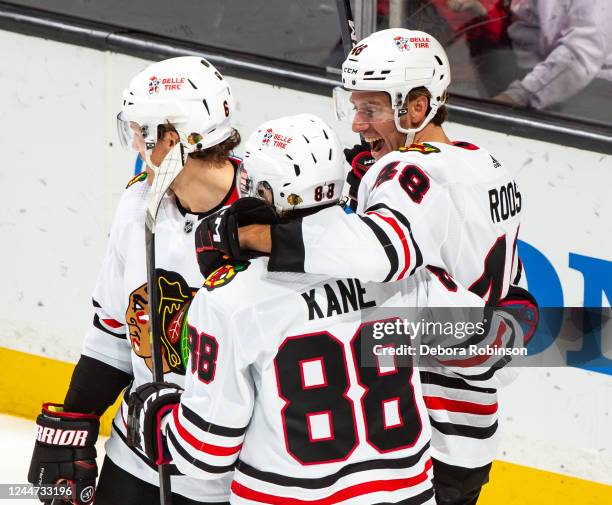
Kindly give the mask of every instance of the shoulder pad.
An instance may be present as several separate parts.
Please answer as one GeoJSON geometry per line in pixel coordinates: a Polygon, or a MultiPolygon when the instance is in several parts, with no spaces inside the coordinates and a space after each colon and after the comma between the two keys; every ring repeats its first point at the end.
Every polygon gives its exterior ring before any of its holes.
{"type": "Polygon", "coordinates": [[[147,173],[148,172],[144,171],[135,176],[127,183],[126,188],[126,189],[138,182],[146,181],[147,177],[147,173]]]}
{"type": "Polygon", "coordinates": [[[209,292],[217,288],[222,287],[230,283],[235,278],[238,273],[247,269],[251,262],[244,262],[228,263],[223,265],[212,272],[207,278],[204,283],[204,286],[209,292]]]}
{"type": "Polygon", "coordinates": [[[420,143],[416,144],[412,144],[409,146],[404,146],[399,148],[399,152],[418,152],[422,154],[426,155],[434,153],[439,153],[440,149],[434,146],[427,143],[420,143]]]}

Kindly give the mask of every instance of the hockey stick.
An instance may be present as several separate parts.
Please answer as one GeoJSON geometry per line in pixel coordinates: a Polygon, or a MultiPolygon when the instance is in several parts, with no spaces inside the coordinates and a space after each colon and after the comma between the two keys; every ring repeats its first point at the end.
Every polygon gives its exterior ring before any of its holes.
{"type": "Polygon", "coordinates": [[[341,33],[345,54],[348,55],[357,42],[354,19],[350,2],[350,0],[336,0],[340,19],[341,33]]]}
{"type": "MultiPolygon", "coordinates": [[[[154,382],[164,382],[163,366],[162,337],[159,315],[157,308],[159,304],[157,286],[157,280],[155,254],[155,227],[158,212],[163,198],[173,181],[183,168],[186,157],[182,145],[179,141],[174,148],[169,152],[155,172],[153,181],[150,190],[150,195],[145,218],[145,233],[147,272],[147,283],[149,299],[149,333],[151,345],[152,373],[154,382]]],[[[169,468],[164,465],[158,465],[160,488],[160,501],[162,505],[171,505],[172,501],[169,468]]]]}

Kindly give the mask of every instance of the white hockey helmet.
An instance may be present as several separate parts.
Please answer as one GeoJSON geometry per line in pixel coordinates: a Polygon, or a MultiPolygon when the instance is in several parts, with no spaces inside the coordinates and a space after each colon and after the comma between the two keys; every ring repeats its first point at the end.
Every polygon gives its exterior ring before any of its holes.
{"type": "Polygon", "coordinates": [[[343,88],[334,89],[334,103],[338,119],[352,122],[356,112],[350,103],[347,91],[383,91],[389,95],[393,112],[392,118],[381,114],[380,121],[393,119],[397,130],[407,134],[406,145],[411,144],[415,133],[423,129],[431,120],[446,100],[448,87],[451,81],[450,65],[445,51],[439,42],[432,36],[425,32],[400,28],[392,28],[376,32],[360,41],[352,50],[342,65],[342,78],[343,88]],[[406,112],[405,103],[410,91],[420,87],[425,87],[431,95],[429,103],[431,110],[419,127],[406,129],[401,126],[400,119],[406,112]]]}
{"type": "Polygon", "coordinates": [[[340,199],[345,173],[345,160],[341,144],[332,129],[317,116],[310,114],[299,114],[265,122],[259,126],[246,142],[243,162],[237,174],[237,185],[241,196],[252,196],[264,199],[274,206],[280,214],[291,210],[311,208],[336,202],[340,199]]]}
{"type": "Polygon", "coordinates": [[[152,149],[158,139],[158,126],[170,123],[176,130],[186,153],[202,150],[218,144],[227,139],[232,133],[231,116],[234,106],[229,84],[217,70],[206,59],[196,56],[187,56],[168,59],[150,65],[134,77],[124,91],[121,111],[117,117],[117,123],[120,140],[124,146],[139,151],[152,149]]]}

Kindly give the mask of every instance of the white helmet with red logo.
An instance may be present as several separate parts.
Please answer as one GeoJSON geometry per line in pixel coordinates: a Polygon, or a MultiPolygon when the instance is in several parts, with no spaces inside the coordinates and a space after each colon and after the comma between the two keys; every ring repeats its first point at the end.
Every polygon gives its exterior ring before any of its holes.
{"type": "Polygon", "coordinates": [[[217,70],[204,58],[193,56],[187,56],[168,59],[150,65],[134,77],[123,93],[123,101],[121,111],[117,117],[118,132],[123,145],[142,151],[142,142],[147,150],[152,148],[158,139],[158,126],[170,123],[175,128],[187,153],[205,149],[218,144],[227,139],[232,134],[231,115],[234,107],[229,84],[217,70]]]}
{"type": "MultiPolygon", "coordinates": [[[[435,115],[440,106],[446,102],[447,89],[451,81],[450,65],[444,49],[436,39],[425,32],[400,28],[392,28],[376,32],[359,42],[352,50],[342,65],[342,81],[344,90],[369,91],[382,91],[389,94],[393,111],[393,120],[398,131],[408,134],[407,144],[411,143],[415,133],[423,129],[435,115]],[[403,128],[400,123],[400,117],[406,113],[405,103],[410,91],[420,87],[425,87],[431,95],[429,113],[418,128],[403,128]]],[[[340,119],[348,119],[346,111],[346,100],[340,87],[334,92],[335,96],[336,111],[340,119]]]]}
{"type": "Polygon", "coordinates": [[[255,196],[266,200],[281,213],[292,210],[311,208],[337,202],[340,197],[345,175],[345,160],[341,144],[332,129],[318,117],[311,114],[302,114],[280,118],[261,124],[246,142],[244,159],[238,174],[238,186],[241,196],[255,196]]]}

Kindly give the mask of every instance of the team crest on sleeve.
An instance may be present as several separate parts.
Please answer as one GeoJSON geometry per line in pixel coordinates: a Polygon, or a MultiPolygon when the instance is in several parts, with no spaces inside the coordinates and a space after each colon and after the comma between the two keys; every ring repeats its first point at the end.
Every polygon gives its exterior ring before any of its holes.
{"type": "Polygon", "coordinates": [[[250,263],[249,262],[241,263],[231,264],[226,264],[218,268],[208,276],[204,283],[204,287],[209,291],[210,291],[228,284],[232,281],[239,272],[246,270],[250,263]]]}
{"type": "Polygon", "coordinates": [[[143,171],[132,178],[128,183],[126,187],[126,189],[138,182],[146,181],[147,177],[147,172],[143,171]]]}
{"type": "Polygon", "coordinates": [[[440,149],[430,144],[426,143],[421,143],[417,144],[412,144],[409,146],[404,146],[399,148],[399,152],[418,152],[425,155],[429,154],[438,153],[440,152],[440,149]]]}

